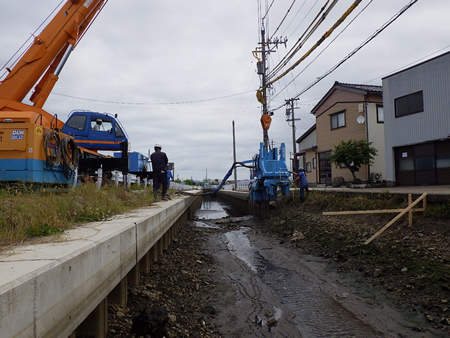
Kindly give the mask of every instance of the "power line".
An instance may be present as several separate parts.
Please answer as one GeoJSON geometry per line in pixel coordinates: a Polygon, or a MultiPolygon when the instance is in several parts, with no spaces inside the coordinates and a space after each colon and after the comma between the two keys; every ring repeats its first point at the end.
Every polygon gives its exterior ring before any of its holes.
{"type": "MultiPolygon", "coordinates": [[[[294,16],[290,23],[287,26],[282,34],[284,36],[287,30],[290,26],[299,13],[303,8],[306,3],[307,0],[305,0],[294,16]]],[[[302,20],[301,19],[299,23],[297,26],[293,31],[293,33],[297,30],[315,6],[317,4],[318,0],[315,1],[315,2],[309,10],[304,16],[302,20]]]]}
{"type": "Polygon", "coordinates": [[[251,90],[245,92],[218,97],[214,98],[198,100],[191,101],[169,102],[150,103],[142,102],[129,102],[117,101],[99,100],[95,99],[78,97],[65,94],[52,92],[52,94],[65,97],[86,101],[113,104],[122,105],[168,105],[189,104],[198,103],[219,100],[250,93],[255,91],[251,90]]]}
{"type": "Polygon", "coordinates": [[[275,0],[272,0],[272,2],[266,12],[263,18],[261,19],[264,20],[265,19],[271,8],[275,0]]]}
{"type": "Polygon", "coordinates": [[[410,66],[416,64],[421,61],[428,58],[433,55],[442,51],[450,47],[450,45],[447,45],[447,46],[440,49],[434,52],[427,55],[401,67],[396,69],[377,77],[372,79],[365,82],[363,83],[365,84],[369,83],[380,78],[382,78],[388,75],[396,72],[400,70],[410,66]]]}
{"type": "MultiPolygon", "coordinates": [[[[368,38],[350,53],[333,67],[321,76],[319,77],[312,83],[293,98],[297,98],[303,94],[319,82],[330,74],[346,61],[349,59],[367,44],[377,36],[385,29],[391,24],[407,10],[419,0],[412,0],[406,5],[397,13],[389,20],[378,29],[368,38]]],[[[284,104],[272,110],[274,111],[283,107],[286,104],[284,104]]]]}
{"type": "Polygon", "coordinates": [[[287,54],[283,58],[270,72],[268,75],[269,79],[274,77],[295,55],[301,48],[311,36],[324,21],[329,13],[336,4],[338,0],[334,0],[332,4],[327,8],[326,7],[329,1],[324,5],[316,15],[305,31],[291,48],[287,54]]]}
{"type": "Polygon", "coordinates": [[[413,0],[404,7],[387,22],[381,27],[376,31],[367,39],[349,54],[337,64],[324,74],[316,79],[313,83],[296,95],[295,98],[299,97],[301,95],[311,88],[319,82],[324,78],[330,74],[346,61],[349,59],[361,49],[378,35],[391,24],[407,10],[419,0],[413,0]]]}
{"type": "Polygon", "coordinates": [[[353,19],[344,27],[342,31],[338,33],[336,37],[315,57],[307,66],[294,77],[293,75],[293,79],[286,85],[281,89],[280,93],[285,89],[292,83],[303,73],[313,62],[319,58],[319,56],[323,54],[323,52],[329,48],[341,34],[343,34],[346,29],[358,18],[360,14],[366,10],[369,5],[374,1],[370,0],[370,1],[353,19]]]}
{"type": "MultiPolygon", "coordinates": [[[[295,68],[315,50],[325,39],[329,37],[332,33],[350,14],[359,4],[363,0],[355,0],[354,2],[342,15],[328,31],[324,33],[322,37],[318,40],[314,46],[310,48],[308,52],[305,54],[289,68],[284,72],[276,78],[272,80],[265,84],[265,88],[269,86],[283,77],[295,68]]],[[[259,91],[264,90],[262,87],[259,91]]]]}
{"type": "Polygon", "coordinates": [[[293,1],[290,6],[285,15],[276,29],[272,35],[269,39],[270,40],[274,37],[276,33],[279,29],[283,23],[290,11],[296,0],[293,0],[293,1]]]}

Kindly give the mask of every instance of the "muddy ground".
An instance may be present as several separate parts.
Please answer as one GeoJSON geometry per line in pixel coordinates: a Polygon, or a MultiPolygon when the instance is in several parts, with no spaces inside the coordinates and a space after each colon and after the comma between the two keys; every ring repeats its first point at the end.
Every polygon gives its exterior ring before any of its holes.
{"type": "Polygon", "coordinates": [[[450,223],[415,216],[412,228],[404,220],[392,227],[366,247],[360,244],[392,219],[392,215],[323,216],[321,211],[305,203],[282,201],[272,210],[270,219],[263,221],[253,218],[227,218],[219,220],[200,220],[181,227],[179,235],[169,248],[152,267],[150,274],[142,277],[142,284],[130,286],[128,307],[109,304],[109,337],[448,337],[450,333],[450,252],[449,243],[450,223]]]}

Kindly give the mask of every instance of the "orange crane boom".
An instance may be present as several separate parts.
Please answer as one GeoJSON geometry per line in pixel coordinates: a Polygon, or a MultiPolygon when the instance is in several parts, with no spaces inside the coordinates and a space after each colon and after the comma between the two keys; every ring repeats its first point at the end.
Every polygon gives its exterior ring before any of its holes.
{"type": "Polygon", "coordinates": [[[67,0],[54,17],[42,31],[33,41],[24,54],[12,68],[6,68],[8,74],[0,83],[0,182],[15,182],[20,181],[47,184],[54,184],[71,185],[76,179],[76,170],[78,166],[78,157],[81,149],[75,142],[73,137],[60,131],[65,125],[58,118],[42,109],[57,80],[60,72],[71,52],[83,36],[106,4],[108,0],[67,0]],[[32,89],[30,100],[33,105],[21,102],[32,89]]]}
{"type": "MultiPolygon", "coordinates": [[[[12,69],[7,69],[9,73],[4,80],[0,82],[0,110],[5,111],[34,111],[51,121],[51,117],[48,113],[41,109],[45,103],[58,78],[59,73],[68,56],[106,4],[108,0],[68,0],[51,21],[35,39],[23,56],[12,69]],[[30,99],[34,103],[33,107],[20,103],[34,86],[34,91],[30,99]]],[[[62,122],[58,121],[58,127],[62,126],[62,122]]]]}

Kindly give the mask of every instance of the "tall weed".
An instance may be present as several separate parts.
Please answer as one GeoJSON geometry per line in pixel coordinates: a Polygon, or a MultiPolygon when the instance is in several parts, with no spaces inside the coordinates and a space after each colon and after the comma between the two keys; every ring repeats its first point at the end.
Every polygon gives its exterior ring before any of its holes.
{"type": "Polygon", "coordinates": [[[27,187],[7,187],[0,190],[0,245],[4,246],[21,242],[30,237],[57,234],[78,223],[106,220],[114,215],[151,204],[154,200],[150,189],[138,191],[134,190],[126,190],[122,187],[104,186],[98,190],[94,183],[88,183],[67,192],[57,191],[47,192],[43,191],[37,192],[27,187]]]}

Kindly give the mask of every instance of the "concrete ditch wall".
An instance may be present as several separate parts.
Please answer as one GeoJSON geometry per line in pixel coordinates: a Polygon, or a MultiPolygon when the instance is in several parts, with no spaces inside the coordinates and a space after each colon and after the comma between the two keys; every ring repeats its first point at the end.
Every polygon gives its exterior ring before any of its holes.
{"type": "Polygon", "coordinates": [[[160,202],[150,207],[117,217],[110,221],[91,223],[66,231],[63,235],[53,238],[51,243],[43,243],[17,246],[7,249],[0,253],[0,334],[1,338],[18,337],[73,337],[87,333],[97,337],[106,337],[107,327],[107,301],[126,304],[127,283],[139,283],[139,271],[148,272],[150,263],[156,259],[165,250],[176,235],[179,226],[185,223],[201,205],[201,196],[190,195],[165,202],[160,202]]]}
{"type": "Polygon", "coordinates": [[[269,201],[254,201],[250,200],[248,192],[220,190],[216,193],[220,198],[226,201],[242,211],[250,215],[254,215],[260,217],[262,220],[270,216],[270,210],[269,201]]]}
{"type": "Polygon", "coordinates": [[[221,190],[217,191],[217,196],[225,201],[229,203],[238,209],[246,213],[249,213],[249,193],[247,192],[234,191],[224,190],[221,190]]]}

